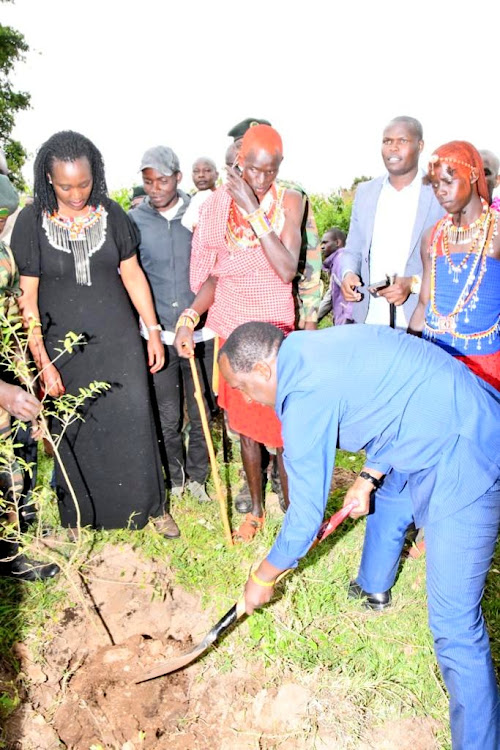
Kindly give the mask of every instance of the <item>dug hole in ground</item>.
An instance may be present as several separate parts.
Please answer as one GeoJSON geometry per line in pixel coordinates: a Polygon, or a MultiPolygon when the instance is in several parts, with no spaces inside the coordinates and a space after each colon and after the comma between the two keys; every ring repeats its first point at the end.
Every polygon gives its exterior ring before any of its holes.
{"type": "MultiPolygon", "coordinates": [[[[222,669],[210,658],[204,657],[181,671],[143,684],[134,684],[134,677],[158,663],[186,650],[201,640],[222,613],[203,606],[200,598],[171,583],[175,577],[164,563],[147,561],[130,545],[107,545],[91,560],[86,573],[87,594],[99,613],[99,621],[91,620],[80,604],[66,608],[58,622],[49,623],[43,637],[44,645],[34,654],[30,640],[12,646],[20,667],[18,675],[1,674],[4,683],[16,678],[22,705],[10,715],[4,728],[6,750],[53,750],[66,747],[76,750],[202,750],[295,750],[356,748],[360,750],[434,750],[439,747],[435,738],[436,722],[431,719],[409,718],[386,722],[364,737],[346,735],[350,714],[360,711],[320,664],[312,674],[292,669],[278,677],[264,661],[246,660],[244,649],[235,649],[230,632],[219,647],[231,654],[230,667],[222,669]]],[[[268,499],[268,513],[280,514],[276,497],[268,499]]]]}

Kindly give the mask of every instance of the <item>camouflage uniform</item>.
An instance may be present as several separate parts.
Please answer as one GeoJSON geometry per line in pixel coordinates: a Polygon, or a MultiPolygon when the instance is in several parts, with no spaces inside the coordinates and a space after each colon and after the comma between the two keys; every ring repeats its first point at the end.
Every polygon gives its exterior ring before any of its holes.
{"type": "MultiPolygon", "coordinates": [[[[17,496],[23,491],[23,475],[15,458],[13,448],[7,440],[11,434],[11,415],[0,406],[0,439],[2,451],[0,455],[0,494],[5,498],[13,495],[17,496]]],[[[19,282],[19,275],[10,249],[5,243],[0,241],[0,315],[3,323],[7,318],[15,317],[19,314],[17,299],[21,293],[19,282]]]]}
{"type": "Polygon", "coordinates": [[[322,258],[317,227],[309,199],[303,188],[296,183],[280,180],[280,184],[289,189],[297,190],[302,196],[304,209],[301,230],[302,241],[296,278],[293,283],[293,287],[296,310],[296,326],[303,329],[305,323],[317,323],[318,317],[318,311],[322,296],[322,285],[321,278],[322,258]]]}

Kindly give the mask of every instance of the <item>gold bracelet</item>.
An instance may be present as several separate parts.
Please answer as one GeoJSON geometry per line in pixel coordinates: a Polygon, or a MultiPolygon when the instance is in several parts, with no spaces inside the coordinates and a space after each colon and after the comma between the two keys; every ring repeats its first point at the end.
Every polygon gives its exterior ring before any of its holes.
{"type": "Polygon", "coordinates": [[[265,587],[272,587],[276,584],[274,580],[270,582],[264,581],[257,576],[253,570],[250,575],[251,580],[258,585],[265,587]]]}
{"type": "Polygon", "coordinates": [[[194,322],[190,317],[183,315],[181,315],[178,320],[175,327],[175,328],[176,333],[177,331],[180,327],[185,327],[183,326],[190,328],[190,330],[194,331],[195,326],[194,322]]]}

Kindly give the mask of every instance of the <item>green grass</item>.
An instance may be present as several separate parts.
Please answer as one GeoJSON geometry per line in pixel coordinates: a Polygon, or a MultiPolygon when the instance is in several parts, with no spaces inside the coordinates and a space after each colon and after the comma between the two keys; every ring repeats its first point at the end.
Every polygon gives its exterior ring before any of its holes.
{"type": "MultiPolygon", "coordinates": [[[[353,737],[361,737],[365,726],[404,716],[433,717],[441,725],[440,747],[449,748],[447,702],[434,656],[427,618],[425,583],[425,559],[405,562],[393,590],[394,606],[384,613],[370,613],[345,597],[349,581],[357,572],[364,531],[364,521],[349,520],[304,559],[297,570],[278,585],[276,597],[268,606],[243,621],[203,658],[224,673],[243,660],[264,664],[269,685],[278,685],[285,679],[313,681],[315,697],[329,707],[330,715],[353,737]]],[[[90,549],[94,556],[106,543],[131,543],[147,559],[164,561],[173,572],[176,584],[201,595],[202,605],[214,622],[239,598],[251,565],[264,558],[281,526],[281,513],[269,515],[264,532],[251,544],[226,548],[216,502],[207,507],[186,496],[171,510],[181,529],[181,539],[169,542],[147,528],[141,531],[84,532],[78,560],[85,572],[85,557],[90,549]]],[[[0,579],[0,658],[16,667],[11,650],[13,641],[29,639],[32,644],[43,644],[47,636],[47,624],[76,600],[64,579],[47,583],[19,584],[0,579]]],[[[498,554],[489,577],[484,605],[496,661],[500,665],[500,558],[498,554]]],[[[358,472],[363,462],[363,456],[338,451],[338,465],[358,472]]],[[[17,705],[17,696],[8,688],[0,696],[0,712],[7,713],[17,705]]],[[[337,489],[329,498],[327,516],[341,506],[344,492],[337,489]]],[[[40,481],[46,486],[51,476],[50,460],[41,459],[40,481]]],[[[228,472],[233,483],[238,483],[238,453],[234,452],[235,463],[228,472]]],[[[53,525],[56,514],[53,501],[44,510],[45,519],[53,525]]],[[[235,513],[232,522],[233,529],[240,522],[240,516],[235,513]]]]}

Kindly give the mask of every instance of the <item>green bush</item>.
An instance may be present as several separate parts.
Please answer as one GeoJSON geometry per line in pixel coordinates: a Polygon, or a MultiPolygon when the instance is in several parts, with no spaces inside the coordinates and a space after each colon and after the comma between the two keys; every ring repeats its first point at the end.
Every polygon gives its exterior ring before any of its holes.
{"type": "Polygon", "coordinates": [[[311,194],[310,199],[318,229],[320,239],[325,231],[335,226],[347,233],[349,229],[350,220],[352,208],[352,200],[344,198],[335,194],[331,194],[327,196],[319,194],[311,194]]]}
{"type": "Polygon", "coordinates": [[[130,209],[131,205],[130,195],[130,191],[126,188],[122,188],[118,190],[112,191],[111,190],[110,197],[117,202],[127,213],[130,209]]]}

